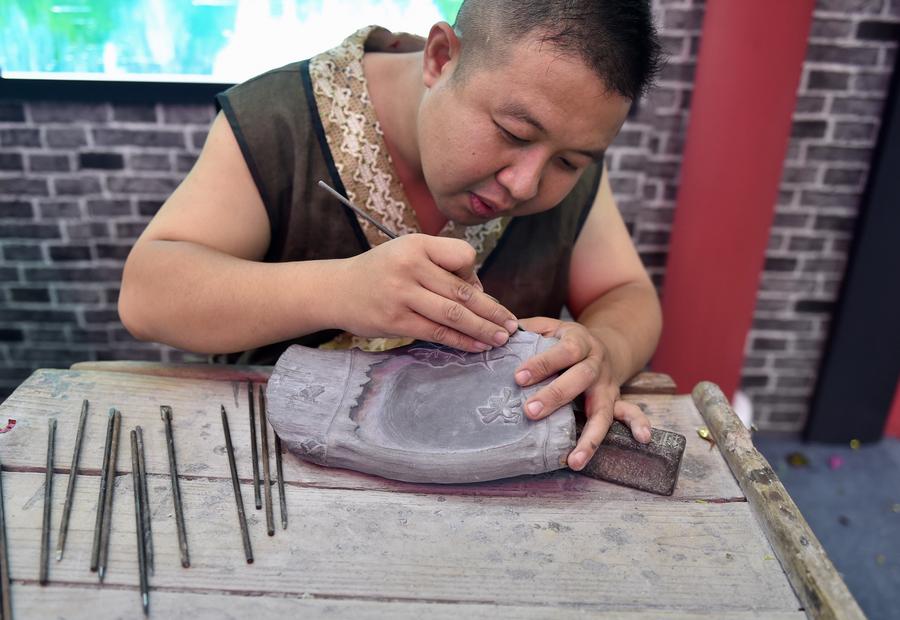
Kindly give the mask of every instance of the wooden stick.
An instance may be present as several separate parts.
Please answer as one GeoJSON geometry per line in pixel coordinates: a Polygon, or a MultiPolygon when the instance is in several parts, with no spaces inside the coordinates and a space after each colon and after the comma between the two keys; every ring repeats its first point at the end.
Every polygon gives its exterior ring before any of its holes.
{"type": "Polygon", "coordinates": [[[287,529],[287,510],[284,479],[282,453],[282,446],[280,438],[273,428],[276,465],[276,471],[278,483],[281,524],[283,529],[287,529]]]}
{"type": "Polygon", "coordinates": [[[190,566],[190,562],[181,495],[178,479],[172,424],[172,410],[170,406],[164,405],[160,407],[161,415],[165,425],[166,441],[167,445],[173,501],[175,511],[177,532],[182,566],[186,568],[190,566]]]}
{"type": "Polygon", "coordinates": [[[260,488],[259,465],[258,444],[256,428],[256,418],[254,404],[253,384],[251,380],[247,382],[249,411],[251,451],[254,497],[256,509],[261,509],[262,504],[260,488]]]}
{"type": "Polygon", "coordinates": [[[108,461],[107,484],[101,530],[100,553],[98,568],[99,580],[103,581],[106,573],[109,543],[111,532],[111,523],[113,511],[113,502],[115,490],[115,481],[117,457],[120,433],[121,415],[118,410],[114,410],[112,439],[108,461]]]}
{"type": "Polygon", "coordinates": [[[108,463],[110,454],[114,422],[115,408],[109,408],[106,436],[104,447],[104,454],[102,462],[98,497],[91,559],[90,570],[95,572],[98,571],[103,518],[107,485],[108,463]]]}
{"type": "MultiPolygon", "coordinates": [[[[2,486],[2,480],[0,480],[0,600],[0,617],[3,620],[12,620],[11,593],[6,530],[5,515],[2,486]]],[[[2,479],[2,465],[0,465],[0,479],[2,479]]]]}
{"type": "Polygon", "coordinates": [[[865,619],[864,614],[840,577],[811,529],[766,459],[755,449],[749,432],[733,411],[721,390],[713,383],[701,382],[693,390],[692,397],[716,443],[737,480],[776,554],[795,592],[803,604],[808,616],[815,618],[865,619]]]}
{"type": "Polygon", "coordinates": [[[142,517],[144,548],[144,554],[151,574],[154,574],[154,559],[151,524],[151,515],[148,486],[147,481],[143,438],[141,426],[136,426],[135,430],[136,438],[138,461],[138,470],[141,498],[142,517]]]}
{"type": "Polygon", "coordinates": [[[146,540],[144,534],[144,516],[143,495],[141,488],[138,441],[136,430],[130,430],[133,488],[138,560],[139,581],[143,612],[145,616],[149,614],[149,595],[147,577],[147,560],[145,550],[146,540]]]}
{"type": "Polygon", "coordinates": [[[50,538],[50,525],[52,494],[53,461],[55,440],[56,418],[49,418],[48,423],[48,438],[46,460],[46,465],[44,497],[42,529],[40,554],[39,583],[44,586],[48,580],[48,569],[50,538]]]}
{"type": "Polygon", "coordinates": [[[268,432],[266,414],[265,392],[261,384],[258,389],[260,425],[264,480],[265,509],[266,513],[267,532],[269,536],[274,536],[274,523],[272,499],[270,473],[268,439],[268,432]]]}
{"type": "Polygon", "coordinates": [[[78,425],[67,487],[56,550],[56,558],[58,562],[62,559],[64,550],[68,527],[71,511],[75,485],[78,473],[77,469],[80,455],[83,438],[83,434],[89,408],[89,401],[84,399],[82,405],[81,412],[78,425]]]}
{"type": "Polygon", "coordinates": [[[253,558],[248,529],[243,504],[233,447],[226,411],[223,404],[221,407],[221,416],[226,445],[226,450],[229,462],[233,488],[246,560],[248,564],[253,563],[253,558]]]}

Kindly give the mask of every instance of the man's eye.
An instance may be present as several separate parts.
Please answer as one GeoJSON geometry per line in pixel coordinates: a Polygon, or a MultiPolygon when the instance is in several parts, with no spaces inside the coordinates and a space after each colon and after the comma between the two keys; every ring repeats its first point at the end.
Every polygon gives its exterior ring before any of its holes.
{"type": "Polygon", "coordinates": [[[529,140],[519,137],[510,132],[503,127],[499,124],[495,122],[495,125],[503,137],[510,142],[517,145],[521,145],[528,144],[529,140]]]}
{"type": "Polygon", "coordinates": [[[575,165],[566,158],[560,158],[559,160],[562,166],[568,170],[574,171],[578,170],[578,166],[575,165]]]}

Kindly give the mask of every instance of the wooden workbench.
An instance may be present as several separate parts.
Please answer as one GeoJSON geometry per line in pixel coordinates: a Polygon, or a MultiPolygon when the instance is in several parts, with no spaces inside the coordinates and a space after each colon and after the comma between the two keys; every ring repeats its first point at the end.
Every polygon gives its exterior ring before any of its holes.
{"type": "MultiPolygon", "coordinates": [[[[151,577],[150,616],[160,618],[312,617],[443,618],[470,617],[562,618],[607,615],[624,618],[742,618],[863,617],[772,470],[750,460],[759,456],[728,416],[733,416],[715,386],[701,384],[693,396],[710,419],[704,422],[691,395],[673,395],[653,376],[635,382],[626,398],[644,405],[654,426],[685,434],[687,446],[675,495],[665,498],[593,480],[567,470],[539,476],[460,486],[405,484],[347,471],[320,468],[284,454],[288,529],[279,526],[277,491],[274,487],[276,534],[267,537],[264,511],[254,509],[246,386],[240,372],[179,366],[91,364],[68,370],[38,369],[0,407],[0,426],[13,417],[17,426],[0,437],[0,457],[15,618],[135,618],[141,615],[128,431],[140,424],[144,429],[156,570],[151,577]],[[88,570],[108,407],[123,412],[107,576],[104,585],[88,570]],[[191,564],[187,570],[180,565],[162,420],[158,412],[161,404],[171,405],[191,564]],[[48,417],[58,419],[53,488],[50,584],[38,585],[48,417]],[[82,398],[90,404],[65,555],[58,563],[54,553],[82,398]],[[219,413],[221,403],[228,411],[255,561],[245,563],[219,413]],[[716,447],[697,436],[700,426],[709,426],[719,439],[716,447]],[[739,470],[733,476],[723,455],[739,470]]],[[[243,371],[261,381],[267,368],[243,371]]]]}

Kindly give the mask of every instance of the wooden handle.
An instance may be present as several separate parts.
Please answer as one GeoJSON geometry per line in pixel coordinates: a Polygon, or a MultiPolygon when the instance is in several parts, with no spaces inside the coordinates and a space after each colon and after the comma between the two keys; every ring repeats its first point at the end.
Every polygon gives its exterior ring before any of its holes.
{"type": "Polygon", "coordinates": [[[816,618],[865,619],[864,614],[840,577],[814,534],[766,459],[755,449],[749,432],[730,407],[729,403],[717,385],[702,381],[693,390],[692,397],[708,428],[757,517],[788,578],[810,617],[816,618]]]}

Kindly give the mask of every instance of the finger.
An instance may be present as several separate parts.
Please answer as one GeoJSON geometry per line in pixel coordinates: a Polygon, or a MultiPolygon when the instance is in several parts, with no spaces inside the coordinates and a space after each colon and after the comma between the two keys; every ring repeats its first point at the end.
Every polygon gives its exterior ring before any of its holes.
{"type": "Polygon", "coordinates": [[[523,329],[546,336],[551,336],[556,333],[561,323],[560,320],[547,317],[532,317],[525,319],[520,319],[519,324],[523,329]]]}
{"type": "MultiPolygon", "coordinates": [[[[425,288],[452,304],[457,304],[465,307],[470,314],[492,324],[491,335],[498,330],[505,330],[507,337],[518,329],[518,322],[514,314],[490,296],[463,280],[438,268],[433,268],[426,271],[419,276],[419,283],[425,288]]],[[[462,330],[478,339],[483,335],[462,330]]],[[[485,341],[500,345],[506,342],[506,337],[502,342],[490,340],[485,341]]],[[[456,312],[452,305],[448,305],[446,311],[456,312]]],[[[435,316],[429,317],[438,322],[444,322],[435,316]]],[[[487,329],[483,323],[478,324],[487,329]]]]}
{"type": "MultiPolygon", "coordinates": [[[[426,291],[410,303],[411,310],[434,323],[456,332],[460,333],[473,340],[489,346],[501,346],[509,340],[509,333],[506,328],[483,318],[473,312],[463,304],[441,296],[430,291],[426,291]]],[[[437,342],[437,338],[428,338],[437,342]]]]}
{"type": "MultiPolygon", "coordinates": [[[[577,337],[577,332],[570,332],[569,336],[565,337],[545,351],[531,357],[518,367],[515,374],[515,381],[520,385],[525,386],[540,382],[566,368],[571,367],[585,359],[591,352],[590,341],[586,338],[577,337]]],[[[599,374],[599,359],[597,362],[579,370],[579,375],[594,373],[596,378],[599,374]]],[[[581,391],[585,390],[586,384],[581,391]]]]}
{"type": "Polygon", "coordinates": [[[477,340],[468,335],[422,316],[416,315],[398,330],[407,336],[422,340],[440,344],[468,352],[481,352],[491,349],[492,345],[477,340]]]}
{"type": "Polygon", "coordinates": [[[612,413],[613,405],[612,401],[607,401],[600,411],[589,417],[574,448],[567,458],[568,465],[572,470],[580,471],[595,453],[603,439],[606,435],[612,422],[612,413]]]}
{"type": "Polygon", "coordinates": [[[651,425],[649,420],[642,410],[636,404],[621,400],[617,400],[614,405],[613,410],[613,417],[617,420],[627,425],[635,439],[642,443],[648,443],[651,439],[651,425]]]}
{"type": "MultiPolygon", "coordinates": [[[[528,417],[532,419],[540,419],[549,415],[562,406],[568,403],[595,383],[600,373],[597,361],[591,357],[572,366],[548,385],[539,390],[526,401],[525,410],[528,417]]],[[[520,376],[517,372],[516,376],[517,382],[520,376]]]]}

